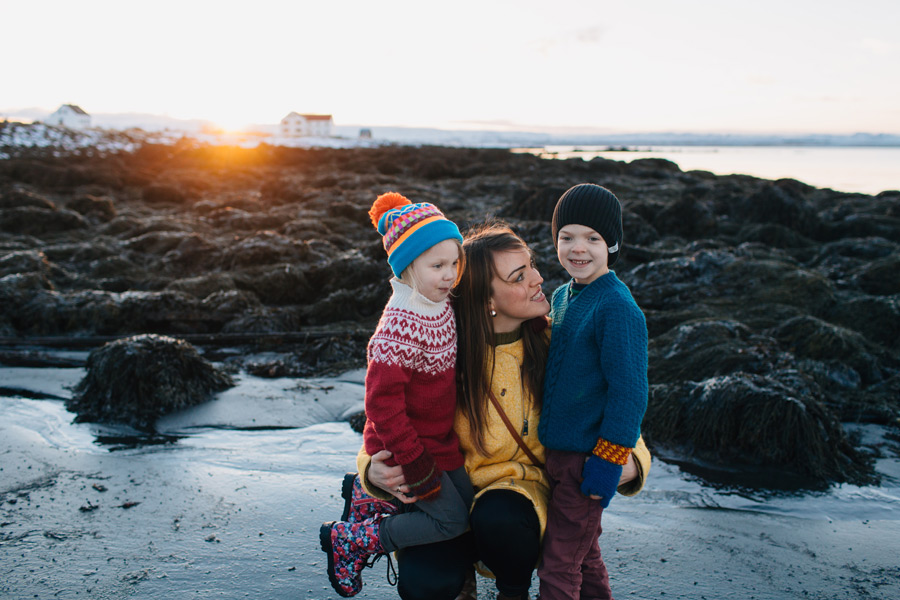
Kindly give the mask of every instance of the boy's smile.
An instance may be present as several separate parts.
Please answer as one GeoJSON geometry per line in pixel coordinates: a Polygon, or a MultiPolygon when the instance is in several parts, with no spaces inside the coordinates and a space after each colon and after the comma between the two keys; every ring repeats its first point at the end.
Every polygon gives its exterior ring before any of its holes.
{"type": "Polygon", "coordinates": [[[602,236],[593,229],[583,225],[570,224],[561,228],[558,233],[557,254],[560,263],[578,284],[589,284],[601,276],[609,272],[608,264],[609,254],[608,247],[602,236]]]}

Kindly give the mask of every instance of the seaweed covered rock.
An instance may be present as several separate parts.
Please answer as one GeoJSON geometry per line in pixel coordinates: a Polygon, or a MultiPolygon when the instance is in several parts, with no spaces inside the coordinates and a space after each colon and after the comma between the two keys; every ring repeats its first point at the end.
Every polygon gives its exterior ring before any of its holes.
{"type": "Polygon", "coordinates": [[[192,345],[184,341],[164,336],[148,334],[135,336],[108,343],[91,353],[87,362],[87,374],[76,386],[73,397],[66,403],[67,409],[77,414],[76,421],[85,422],[123,423],[143,430],[152,430],[155,420],[163,415],[205,402],[216,392],[224,390],[234,385],[232,378],[201,357],[192,345]]]}
{"type": "Polygon", "coordinates": [[[45,289],[32,278],[10,286],[4,279],[0,287],[0,299],[9,307],[18,331],[26,335],[55,335],[74,332],[95,332],[101,335],[126,335],[149,330],[172,334],[199,332],[204,333],[218,331],[231,316],[211,312],[197,299],[184,293],[168,290],[157,292],[111,292],[94,290],[62,292],[45,289]],[[25,284],[31,285],[32,293],[15,293],[25,284]]]}
{"type": "Polygon", "coordinates": [[[87,194],[76,197],[67,204],[68,208],[84,216],[93,217],[102,222],[106,222],[111,220],[117,215],[116,210],[112,200],[106,197],[100,197],[87,194]]]}
{"type": "MultiPolygon", "coordinates": [[[[0,333],[9,336],[128,336],[136,333],[244,335],[267,345],[284,333],[327,330],[332,339],[277,348],[278,359],[237,366],[264,376],[303,376],[365,366],[365,336],[344,333],[373,330],[389,293],[390,271],[381,241],[366,215],[376,195],[393,190],[436,205],[464,229],[485,219],[502,216],[530,243],[547,293],[570,278],[557,259],[548,224],[558,197],[573,184],[591,181],[610,189],[622,200],[625,242],[615,273],[628,285],[646,317],[650,338],[649,375],[654,392],[645,427],[655,455],[697,467],[715,459],[718,475],[731,466],[746,474],[751,465],[779,465],[820,482],[811,456],[772,456],[753,444],[734,445],[734,436],[751,434],[721,424],[731,410],[752,425],[763,413],[745,407],[760,406],[784,418],[768,420],[772,430],[755,429],[759,444],[775,443],[793,417],[811,432],[819,421],[838,454],[823,453],[825,479],[853,480],[836,456],[849,456],[832,420],[897,427],[900,405],[900,191],[871,196],[814,188],[792,180],[769,181],[749,176],[682,170],[671,161],[553,160],[497,149],[385,145],[371,148],[199,147],[187,141],[172,145],[146,144],[131,152],[70,157],[20,149],[0,166],[0,333]],[[671,431],[665,406],[676,406],[681,415],[709,417],[687,431],[671,431]],[[712,398],[721,404],[721,416],[691,403],[712,398]]],[[[767,482],[735,477],[737,484],[766,486],[767,482]]],[[[818,442],[794,443],[804,453],[818,442]]]]}
{"type": "Polygon", "coordinates": [[[0,192],[0,209],[5,208],[11,208],[27,206],[53,210],[57,207],[47,198],[25,187],[20,186],[16,186],[11,189],[0,192]]]}
{"type": "Polygon", "coordinates": [[[780,364],[789,363],[792,357],[779,349],[773,339],[753,333],[749,327],[737,321],[712,319],[699,319],[681,324],[650,340],[649,349],[649,376],[651,383],[668,383],[686,380],[700,380],[739,371],[760,374],[769,372],[780,364]]]}
{"type": "Polygon", "coordinates": [[[86,228],[87,224],[79,213],[66,209],[53,210],[31,206],[23,206],[0,210],[0,231],[40,236],[52,233],[57,233],[86,228]]]}
{"type": "Polygon", "coordinates": [[[768,375],[756,375],[739,372],[698,381],[653,385],[643,430],[649,442],[665,454],[665,448],[674,448],[707,478],[722,480],[730,473],[739,473],[737,480],[746,482],[754,478],[761,487],[813,487],[833,482],[872,483],[870,462],[851,445],[837,417],[815,398],[818,387],[797,371],[785,369],[768,375]]]}
{"type": "Polygon", "coordinates": [[[859,333],[826,322],[810,316],[794,317],[773,330],[775,338],[798,357],[819,360],[834,360],[842,362],[855,371],[866,385],[883,381],[898,365],[888,357],[881,358],[882,351],[859,333]]]}

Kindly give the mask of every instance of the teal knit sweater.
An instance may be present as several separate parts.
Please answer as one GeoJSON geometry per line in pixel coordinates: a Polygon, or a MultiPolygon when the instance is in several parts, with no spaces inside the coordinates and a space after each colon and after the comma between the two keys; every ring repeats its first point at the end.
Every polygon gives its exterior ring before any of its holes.
{"type": "Polygon", "coordinates": [[[640,435],[640,427],[648,400],[647,357],[648,335],[644,316],[625,284],[611,271],[590,284],[574,297],[570,298],[571,282],[559,287],[553,294],[551,306],[552,333],[550,351],[545,374],[541,417],[538,430],[540,441],[549,449],[590,453],[600,438],[626,448],[634,448],[640,435]]]}

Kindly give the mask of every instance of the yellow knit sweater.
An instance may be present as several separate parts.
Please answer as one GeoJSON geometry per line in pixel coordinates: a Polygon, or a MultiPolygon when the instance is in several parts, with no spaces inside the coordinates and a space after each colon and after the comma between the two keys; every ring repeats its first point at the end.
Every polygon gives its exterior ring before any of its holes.
{"type": "MultiPolygon", "coordinates": [[[[549,480],[544,470],[534,465],[512,437],[492,404],[488,402],[486,406],[486,416],[484,444],[489,456],[480,455],[475,449],[468,420],[462,411],[457,410],[454,428],[460,439],[460,446],[465,458],[465,466],[476,492],[476,499],[489,490],[506,489],[518,492],[529,498],[534,505],[539,519],[542,536],[546,525],[547,505],[549,498],[549,480]]],[[[492,381],[492,392],[529,449],[541,463],[545,461],[545,450],[537,436],[539,414],[535,409],[531,395],[526,392],[521,376],[521,365],[524,355],[522,339],[494,347],[494,371],[492,381]],[[525,417],[529,421],[527,434],[523,435],[525,417]]],[[[492,358],[489,354],[487,358],[489,365],[492,358]]]]}

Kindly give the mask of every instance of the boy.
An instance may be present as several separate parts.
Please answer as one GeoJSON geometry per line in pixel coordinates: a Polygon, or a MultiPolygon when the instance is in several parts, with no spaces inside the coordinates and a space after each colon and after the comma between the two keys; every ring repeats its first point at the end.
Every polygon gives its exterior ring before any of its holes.
{"type": "Polygon", "coordinates": [[[621,203],[609,190],[594,184],[579,184],[566,191],[557,202],[552,219],[552,231],[559,261],[573,278],[554,292],[551,304],[552,337],[544,384],[542,411],[538,434],[547,451],[546,466],[551,482],[551,497],[541,565],[538,570],[541,600],[592,598],[611,599],[608,574],[600,553],[601,515],[615,493],[623,468],[640,435],[640,425],[647,405],[647,330],[644,317],[627,287],[610,268],[619,257],[622,241],[621,203]]]}

